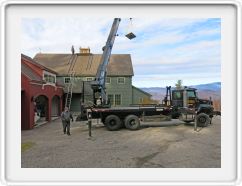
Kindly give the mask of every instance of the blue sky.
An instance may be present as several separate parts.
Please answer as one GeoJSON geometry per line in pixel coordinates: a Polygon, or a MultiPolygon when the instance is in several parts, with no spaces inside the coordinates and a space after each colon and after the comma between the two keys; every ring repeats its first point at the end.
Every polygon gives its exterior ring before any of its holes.
{"type": "MultiPolygon", "coordinates": [[[[192,85],[216,82],[220,81],[221,69],[221,20],[217,18],[203,19],[154,18],[144,17],[134,18],[131,25],[128,18],[122,18],[118,32],[119,36],[116,38],[112,53],[127,54],[131,54],[134,72],[133,85],[140,87],[163,87],[169,85],[174,85],[178,79],[183,80],[183,85],[192,85]],[[128,40],[124,35],[131,30],[137,37],[132,40],[128,40]]],[[[92,53],[102,53],[102,48],[105,44],[107,38],[114,18],[103,17],[97,18],[92,17],[86,18],[71,17],[67,18],[53,18],[49,19],[37,18],[31,19],[27,18],[22,20],[22,35],[21,52],[33,58],[37,52],[48,53],[70,53],[73,44],[77,52],[79,47],[90,47],[92,53]]]]}

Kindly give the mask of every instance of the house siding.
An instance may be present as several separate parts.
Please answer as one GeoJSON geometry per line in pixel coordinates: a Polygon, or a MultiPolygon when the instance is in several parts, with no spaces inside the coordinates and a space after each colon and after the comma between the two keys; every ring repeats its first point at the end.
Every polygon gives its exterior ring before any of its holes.
{"type": "Polygon", "coordinates": [[[145,98],[147,100],[151,98],[151,95],[146,94],[142,91],[137,88],[132,87],[132,94],[133,104],[140,104],[144,103],[139,100],[143,99],[144,102],[145,98]]]}
{"type": "MultiPolygon", "coordinates": [[[[128,77],[120,76],[114,77],[112,77],[108,76],[112,79],[110,84],[106,84],[106,89],[107,95],[113,95],[115,98],[115,95],[121,95],[121,105],[116,105],[119,106],[128,106],[133,103],[132,102],[132,76],[128,77]],[[118,81],[118,77],[124,77],[125,79],[125,83],[123,84],[119,84],[118,81]]],[[[72,99],[70,110],[74,112],[78,112],[80,109],[80,102],[82,98],[82,92],[83,80],[85,83],[85,89],[84,87],[85,93],[85,103],[94,101],[93,100],[92,91],[89,85],[87,85],[86,78],[88,77],[82,77],[78,76],[80,77],[75,77],[72,82],[73,86],[73,90],[72,99]]],[[[64,77],[69,77],[67,76],[58,76],[57,78],[57,82],[64,84],[64,77]]],[[[67,92],[67,83],[63,91],[67,92]]]]}
{"type": "MultiPolygon", "coordinates": [[[[121,105],[117,105],[120,106],[130,106],[128,105],[132,104],[132,77],[124,77],[125,79],[125,83],[123,84],[118,84],[118,77],[113,77],[111,77],[111,82],[110,84],[106,84],[107,91],[107,95],[113,95],[115,98],[115,94],[120,94],[121,96],[121,105]]],[[[119,76],[119,77],[123,77],[124,76],[119,76]]]]}
{"type": "MultiPolygon", "coordinates": [[[[115,100],[115,95],[121,95],[121,105],[112,105],[112,107],[119,106],[123,107],[128,106],[131,104],[141,104],[141,99],[146,100],[150,99],[151,95],[145,93],[137,88],[132,86],[132,76],[108,76],[111,80],[111,82],[106,84],[106,89],[107,95],[113,95],[113,96],[115,100]],[[124,84],[120,84],[118,83],[118,79],[119,77],[123,77],[125,78],[125,82],[124,84]]],[[[87,77],[82,77],[78,76],[80,77],[75,77],[72,82],[73,86],[73,90],[72,99],[70,110],[73,112],[79,112],[80,110],[80,103],[82,99],[82,94],[83,80],[85,83],[85,88],[84,86],[85,93],[85,97],[84,103],[87,104],[93,101],[92,90],[90,86],[86,80],[87,77]]],[[[57,81],[63,83],[64,85],[64,77],[68,77],[66,76],[59,76],[58,78],[57,76],[57,81]]],[[[67,90],[67,85],[65,88],[65,93],[67,90]]]]}
{"type": "Polygon", "coordinates": [[[70,110],[75,112],[79,112],[80,110],[81,96],[81,94],[76,93],[72,95],[72,100],[70,110]]]}
{"type": "MultiPolygon", "coordinates": [[[[52,105],[52,99],[54,96],[58,96],[62,101],[63,90],[62,88],[58,87],[54,87],[50,85],[46,84],[44,85],[38,84],[34,84],[23,75],[21,75],[22,86],[23,90],[21,93],[21,106],[22,104],[21,111],[21,128],[22,130],[31,129],[34,127],[34,103],[31,99],[38,96],[43,95],[48,99],[48,108],[47,121],[51,121],[52,109],[51,111],[52,105]]],[[[60,107],[59,109],[61,112],[62,108],[62,102],[61,100],[60,103],[60,107]]]]}
{"type": "Polygon", "coordinates": [[[36,75],[39,79],[40,80],[42,79],[43,69],[42,69],[36,65],[32,65],[32,62],[26,60],[21,57],[21,65],[27,64],[28,68],[29,71],[21,71],[21,129],[24,130],[30,129],[34,128],[35,120],[34,122],[35,112],[35,107],[34,100],[39,96],[45,96],[47,100],[46,119],[46,121],[51,121],[52,114],[53,98],[54,97],[58,97],[59,101],[58,109],[59,111],[58,115],[60,115],[62,108],[63,91],[63,87],[58,86],[55,84],[50,84],[39,81],[32,79],[29,75],[32,73],[36,75]],[[28,72],[30,73],[25,73],[28,72]]]}

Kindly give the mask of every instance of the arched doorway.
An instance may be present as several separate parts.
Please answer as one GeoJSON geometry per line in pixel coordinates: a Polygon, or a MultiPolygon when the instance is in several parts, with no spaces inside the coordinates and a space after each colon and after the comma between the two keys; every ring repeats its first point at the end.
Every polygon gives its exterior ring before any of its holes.
{"type": "Polygon", "coordinates": [[[47,97],[43,95],[39,95],[39,96],[35,98],[35,125],[38,125],[46,122],[47,120],[48,122],[48,109],[49,111],[48,104],[48,99],[47,97]]]}
{"type": "Polygon", "coordinates": [[[60,116],[60,97],[56,95],[54,96],[53,96],[51,104],[51,117],[56,117],[60,116]]]}

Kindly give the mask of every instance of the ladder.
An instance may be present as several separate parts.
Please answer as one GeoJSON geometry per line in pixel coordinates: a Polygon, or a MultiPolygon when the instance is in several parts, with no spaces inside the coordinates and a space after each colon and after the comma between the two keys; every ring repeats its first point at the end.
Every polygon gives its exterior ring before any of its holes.
{"type": "Polygon", "coordinates": [[[67,91],[65,103],[65,107],[68,107],[70,111],[70,109],[72,98],[72,94],[73,84],[73,80],[75,77],[75,71],[73,70],[74,68],[77,57],[77,55],[75,54],[73,54],[70,59],[68,63],[69,64],[70,64],[68,71],[69,83],[68,81],[67,87],[67,91]]]}

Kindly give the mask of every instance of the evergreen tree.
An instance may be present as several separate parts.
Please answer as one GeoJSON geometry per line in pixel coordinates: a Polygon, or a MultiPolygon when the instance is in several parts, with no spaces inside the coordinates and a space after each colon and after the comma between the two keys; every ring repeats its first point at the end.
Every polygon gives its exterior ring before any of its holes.
{"type": "Polygon", "coordinates": [[[176,89],[182,89],[183,88],[182,84],[182,80],[178,80],[176,84],[175,85],[176,89]]]}

